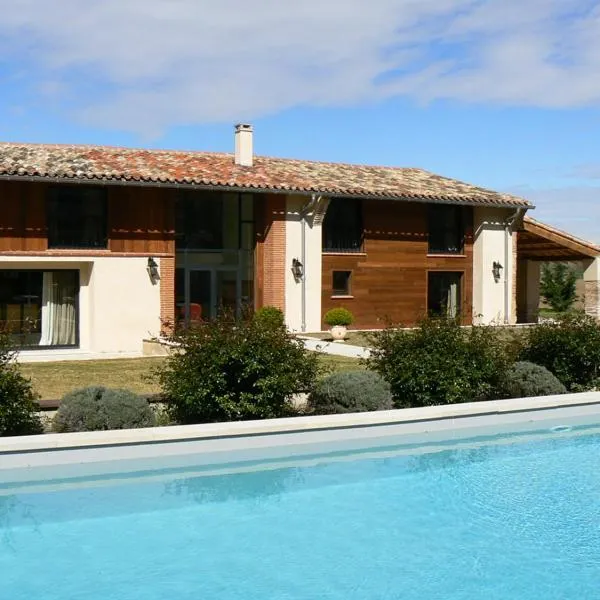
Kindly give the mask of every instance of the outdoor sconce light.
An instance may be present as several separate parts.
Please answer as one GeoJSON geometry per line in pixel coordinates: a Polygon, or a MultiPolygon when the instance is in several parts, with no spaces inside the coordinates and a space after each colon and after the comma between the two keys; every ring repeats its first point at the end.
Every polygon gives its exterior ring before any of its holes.
{"type": "Polygon", "coordinates": [[[303,265],[298,259],[294,258],[292,262],[292,272],[294,277],[297,282],[301,280],[303,280],[302,279],[304,275],[304,267],[303,265]]]}
{"type": "Polygon", "coordinates": [[[147,263],[147,271],[151,281],[153,285],[160,279],[159,273],[158,266],[156,262],[153,257],[149,257],[147,263]]]}
{"type": "Polygon", "coordinates": [[[501,275],[501,271],[503,267],[498,261],[494,261],[492,271],[495,282],[497,283],[500,281],[501,275]]]}

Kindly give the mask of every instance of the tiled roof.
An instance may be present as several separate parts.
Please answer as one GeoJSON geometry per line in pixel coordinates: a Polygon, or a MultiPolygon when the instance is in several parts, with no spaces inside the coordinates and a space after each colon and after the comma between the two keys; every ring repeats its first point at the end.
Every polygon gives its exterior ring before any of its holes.
{"type": "Polygon", "coordinates": [[[372,197],[384,199],[407,199],[503,206],[526,207],[531,206],[527,201],[517,197],[492,191],[415,168],[399,168],[319,162],[255,156],[253,168],[235,165],[232,154],[121,148],[110,147],[0,143],[0,177],[63,179],[84,182],[96,181],[217,187],[266,191],[284,191],[321,194],[331,196],[372,197]]]}

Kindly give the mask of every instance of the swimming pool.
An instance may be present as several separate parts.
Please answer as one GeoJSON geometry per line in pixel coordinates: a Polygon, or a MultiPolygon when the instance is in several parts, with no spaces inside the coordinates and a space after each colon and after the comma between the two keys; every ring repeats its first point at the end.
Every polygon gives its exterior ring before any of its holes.
{"type": "Polygon", "coordinates": [[[543,423],[541,430],[529,425],[526,433],[465,436],[461,445],[450,439],[429,449],[391,437],[381,439],[374,453],[368,448],[305,454],[303,460],[251,461],[244,467],[225,463],[217,470],[191,457],[160,470],[52,478],[59,471],[47,465],[45,477],[11,482],[8,476],[0,480],[0,598],[14,600],[104,600],[291,599],[526,600],[598,597],[600,574],[600,422],[588,422],[582,423],[543,423]]]}

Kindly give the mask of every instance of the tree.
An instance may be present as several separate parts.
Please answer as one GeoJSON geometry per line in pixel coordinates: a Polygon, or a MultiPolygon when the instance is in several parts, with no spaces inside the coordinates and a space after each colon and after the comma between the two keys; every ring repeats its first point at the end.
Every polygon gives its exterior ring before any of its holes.
{"type": "Polygon", "coordinates": [[[567,312],[573,305],[577,299],[576,288],[577,275],[572,267],[564,263],[543,264],[540,288],[540,294],[555,312],[567,312]]]}

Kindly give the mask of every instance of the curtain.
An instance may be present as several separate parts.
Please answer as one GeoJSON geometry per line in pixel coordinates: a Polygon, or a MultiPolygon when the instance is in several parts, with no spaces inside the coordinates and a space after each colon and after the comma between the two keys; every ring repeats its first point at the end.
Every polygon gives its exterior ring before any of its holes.
{"type": "Polygon", "coordinates": [[[44,272],[42,290],[42,317],[40,346],[75,345],[76,341],[76,308],[75,304],[76,292],[76,285],[74,276],[72,272],[44,272]]]}
{"type": "Polygon", "coordinates": [[[459,286],[456,280],[453,281],[451,280],[448,287],[447,302],[447,315],[451,318],[456,318],[458,310],[458,290],[459,286]]]}

